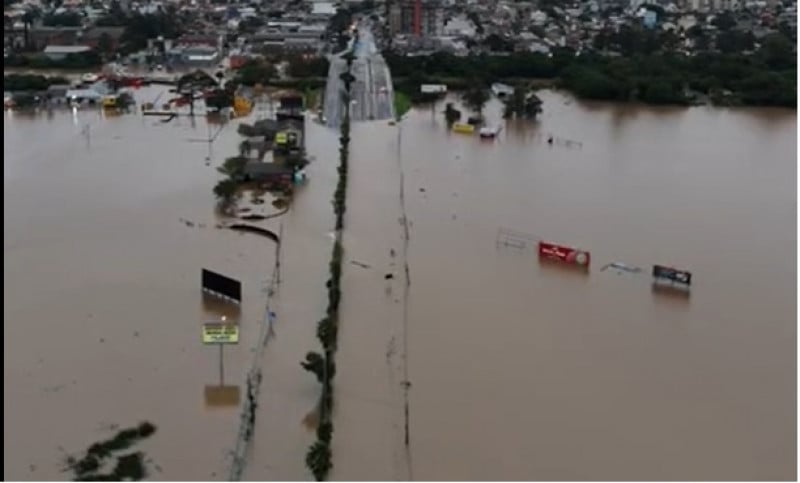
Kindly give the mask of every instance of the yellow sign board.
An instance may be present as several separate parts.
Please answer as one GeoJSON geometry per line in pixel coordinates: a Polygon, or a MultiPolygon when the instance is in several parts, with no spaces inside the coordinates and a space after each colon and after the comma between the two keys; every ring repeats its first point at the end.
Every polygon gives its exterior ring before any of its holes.
{"type": "Polygon", "coordinates": [[[275,144],[286,144],[287,142],[287,133],[282,131],[277,133],[276,132],[275,138],[274,140],[275,144]]]}
{"type": "Polygon", "coordinates": [[[222,323],[205,323],[203,326],[203,344],[238,344],[239,340],[239,325],[222,323]]]}

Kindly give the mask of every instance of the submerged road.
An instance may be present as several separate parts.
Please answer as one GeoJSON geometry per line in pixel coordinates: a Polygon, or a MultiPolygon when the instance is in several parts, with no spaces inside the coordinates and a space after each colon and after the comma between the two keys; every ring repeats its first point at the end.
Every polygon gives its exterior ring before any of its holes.
{"type": "MultiPolygon", "coordinates": [[[[351,72],[355,79],[351,87],[351,100],[350,113],[352,121],[388,120],[394,118],[393,91],[390,72],[382,56],[377,48],[372,34],[367,25],[359,28],[359,38],[351,44],[355,55],[351,72]]],[[[328,127],[337,127],[344,117],[345,109],[343,98],[345,91],[345,85],[340,76],[347,71],[347,65],[340,53],[330,57],[329,75],[325,93],[324,113],[328,127]]]]}

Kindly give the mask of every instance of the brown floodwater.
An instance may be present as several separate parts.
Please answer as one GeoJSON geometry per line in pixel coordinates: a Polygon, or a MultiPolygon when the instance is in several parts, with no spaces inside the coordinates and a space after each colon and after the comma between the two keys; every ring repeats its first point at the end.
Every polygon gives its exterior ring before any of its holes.
{"type": "MultiPolygon", "coordinates": [[[[448,132],[439,107],[412,111],[398,127],[383,122],[353,125],[345,239],[346,258],[337,363],[333,478],[340,480],[394,479],[443,480],[757,480],[796,479],[796,112],[770,109],[658,108],[579,102],[555,92],[543,92],[544,112],[537,122],[509,122],[494,142],[448,132]],[[497,244],[499,230],[510,229],[541,239],[590,250],[593,259],[589,274],[539,262],[531,245],[517,249],[497,244]],[[694,273],[691,296],[651,289],[652,264],[675,266],[694,273]],[[405,446],[403,382],[408,378],[409,445],[405,446]],[[639,274],[600,269],[613,261],[643,268],[639,274]],[[409,238],[405,249],[402,217],[406,216],[409,238]],[[411,282],[406,292],[405,262],[411,282]]],[[[486,107],[489,122],[500,122],[500,106],[496,102],[486,107]]]]}
{"type": "MultiPolygon", "coordinates": [[[[259,236],[218,229],[212,187],[221,176],[215,169],[225,157],[237,153],[236,120],[224,128],[211,147],[204,141],[218,129],[201,117],[193,124],[185,117],[167,124],[135,114],[106,118],[95,110],[64,110],[32,116],[6,112],[4,120],[4,408],[5,480],[70,480],[61,463],[69,453],[79,455],[91,444],[112,435],[111,425],[126,427],[147,419],[158,427],[156,434],[141,444],[155,480],[226,480],[239,423],[239,406],[220,407],[205,399],[206,387],[220,385],[218,348],[201,344],[201,323],[227,315],[240,321],[240,344],[224,348],[224,385],[240,386],[240,401],[245,399],[245,374],[252,363],[274,261],[275,244],[259,236]],[[202,296],[200,288],[201,266],[242,280],[244,298],[239,309],[202,296]]],[[[298,207],[279,219],[256,222],[277,232],[281,220],[286,224],[284,235],[303,234],[303,239],[285,251],[284,272],[297,269],[298,248],[303,247],[310,268],[323,273],[330,251],[330,224],[330,200],[335,170],[319,163],[308,170],[319,175],[298,193],[298,207]]],[[[291,376],[310,394],[317,385],[298,367],[303,354],[314,345],[313,332],[317,313],[284,329],[276,322],[276,335],[290,341],[298,330],[307,329],[308,338],[294,344],[291,376]]],[[[308,301],[290,290],[296,277],[287,276],[286,310],[302,303],[321,313],[324,309],[324,280],[318,280],[318,300],[308,301]]],[[[309,125],[310,153],[324,152],[336,136],[320,126],[309,125]]],[[[298,416],[288,440],[311,441],[298,416]]],[[[136,92],[137,102],[153,100],[163,89],[149,88],[136,92]]],[[[251,206],[255,213],[275,211],[268,202],[251,206]]],[[[298,398],[292,402],[301,407],[306,401],[298,398]]],[[[302,453],[294,467],[302,469],[302,453]]]]}
{"type": "MultiPolygon", "coordinates": [[[[539,122],[511,122],[492,143],[447,132],[440,110],[415,110],[398,127],[382,122],[354,124],[344,244],[346,254],[335,389],[334,479],[793,479],[795,474],[796,113],[776,110],[660,109],[579,103],[547,91],[539,122]],[[533,249],[496,246],[500,227],[592,251],[592,268],[588,275],[538,263],[533,249]],[[649,269],[654,262],[691,270],[695,277],[690,298],[650,290],[649,269]],[[640,275],[599,269],[612,261],[643,267],[640,275]],[[408,379],[409,446],[405,446],[405,380],[408,379]],[[404,215],[410,239],[404,245],[404,215]]],[[[220,176],[214,168],[239,145],[235,121],[225,127],[209,152],[206,121],[181,118],[167,124],[137,115],[106,118],[90,110],[26,116],[6,113],[4,121],[4,398],[5,479],[68,479],[60,461],[113,433],[108,427],[150,420],[159,430],[142,444],[155,480],[227,479],[239,422],[239,407],[209,407],[204,391],[219,383],[219,352],[201,344],[200,324],[223,314],[240,319],[241,344],[224,348],[225,385],[239,385],[243,401],[245,374],[253,363],[274,263],[274,245],[263,237],[218,229],[211,189],[220,176]],[[200,267],[218,271],[243,281],[243,302],[238,311],[201,296],[200,267]]],[[[263,375],[253,443],[243,477],[247,479],[309,480],[303,457],[314,436],[304,423],[319,397],[319,384],[298,365],[308,350],[317,350],[316,323],[324,314],[333,217],[330,202],[336,179],[338,133],[308,121],[309,178],[285,216],[257,223],[283,235],[280,283],[271,307],[277,314],[273,333],[258,363],[263,375]]],[[[138,101],[153,100],[158,89],[139,90],[138,101]]],[[[487,107],[488,119],[499,119],[498,105],[487,107]]],[[[269,202],[252,209],[270,213],[269,202]]]]}

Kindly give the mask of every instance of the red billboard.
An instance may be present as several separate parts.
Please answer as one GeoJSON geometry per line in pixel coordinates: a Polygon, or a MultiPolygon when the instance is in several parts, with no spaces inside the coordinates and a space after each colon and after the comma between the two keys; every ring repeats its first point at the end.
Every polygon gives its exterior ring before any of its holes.
{"type": "Polygon", "coordinates": [[[588,268],[590,261],[590,252],[579,250],[574,248],[540,241],[538,247],[539,259],[546,259],[555,260],[574,265],[588,268]]]}

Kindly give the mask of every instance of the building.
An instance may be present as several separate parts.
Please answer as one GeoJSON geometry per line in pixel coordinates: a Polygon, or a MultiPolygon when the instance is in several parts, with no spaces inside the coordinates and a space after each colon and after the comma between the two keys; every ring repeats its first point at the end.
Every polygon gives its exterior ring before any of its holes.
{"type": "Polygon", "coordinates": [[[314,30],[310,31],[280,32],[260,32],[252,35],[248,40],[251,45],[261,48],[265,53],[274,54],[299,53],[318,53],[324,47],[324,34],[314,30]]]}
{"type": "Polygon", "coordinates": [[[244,170],[245,180],[265,183],[276,188],[288,188],[292,186],[294,172],[291,168],[278,163],[271,163],[256,161],[248,161],[245,165],[244,170]]]}
{"type": "Polygon", "coordinates": [[[419,37],[439,36],[443,34],[444,20],[443,8],[438,0],[396,0],[389,5],[388,15],[390,35],[413,35],[419,37]]]}
{"type": "Polygon", "coordinates": [[[48,45],[43,52],[49,59],[57,61],[65,59],[68,55],[75,54],[82,54],[91,52],[91,47],[84,45],[48,45]]]}

